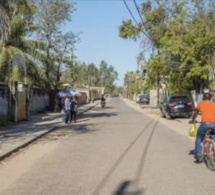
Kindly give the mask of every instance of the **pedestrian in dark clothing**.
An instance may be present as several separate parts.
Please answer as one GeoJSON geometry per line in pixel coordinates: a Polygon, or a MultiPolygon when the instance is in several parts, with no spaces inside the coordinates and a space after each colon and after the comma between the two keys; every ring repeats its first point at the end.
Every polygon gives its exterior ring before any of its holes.
{"type": "Polygon", "coordinates": [[[78,104],[77,101],[77,97],[73,98],[73,96],[70,104],[70,123],[71,123],[73,119],[73,115],[74,117],[74,122],[76,123],[77,109],[78,104]]]}
{"type": "Polygon", "coordinates": [[[92,102],[93,104],[95,100],[95,96],[92,96],[92,102]]]}
{"type": "Polygon", "coordinates": [[[61,103],[62,99],[60,98],[58,100],[58,107],[61,113],[62,107],[63,109],[62,102],[61,103]]]}

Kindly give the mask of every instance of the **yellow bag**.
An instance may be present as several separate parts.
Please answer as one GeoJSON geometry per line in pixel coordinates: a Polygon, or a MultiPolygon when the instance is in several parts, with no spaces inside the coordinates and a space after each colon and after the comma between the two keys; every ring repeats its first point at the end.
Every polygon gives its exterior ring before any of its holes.
{"type": "Polygon", "coordinates": [[[192,123],[189,129],[189,136],[191,136],[196,137],[198,128],[194,122],[193,125],[192,123]]]}

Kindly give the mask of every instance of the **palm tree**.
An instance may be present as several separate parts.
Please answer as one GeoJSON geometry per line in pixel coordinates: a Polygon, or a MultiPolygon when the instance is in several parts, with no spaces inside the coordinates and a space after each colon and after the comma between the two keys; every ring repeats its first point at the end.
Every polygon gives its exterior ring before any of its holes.
{"type": "Polygon", "coordinates": [[[1,17],[0,22],[0,47],[3,43],[3,42],[7,40],[8,35],[10,31],[10,23],[9,12],[8,1],[6,0],[2,0],[0,3],[0,19],[1,17]]]}
{"type": "MultiPolygon", "coordinates": [[[[38,60],[43,61],[47,60],[45,56],[39,51],[47,49],[46,48],[45,44],[35,41],[26,39],[27,32],[33,31],[36,27],[32,24],[28,23],[29,19],[28,20],[29,16],[22,12],[20,13],[16,11],[10,13],[7,4],[3,7],[0,3],[0,17],[3,12],[5,13],[2,21],[1,19],[0,26],[3,22],[9,28],[4,28],[4,30],[0,30],[0,36],[1,40],[0,45],[0,82],[8,83],[11,76],[11,63],[13,58],[16,54],[20,54],[23,58],[27,67],[27,80],[29,84],[43,86],[48,83],[46,77],[42,68],[35,63],[35,59],[38,60]],[[3,20],[7,18],[9,20],[3,20]],[[2,13],[1,10],[4,10],[2,13]],[[11,17],[8,16],[11,15],[11,17]]],[[[13,79],[19,81],[23,81],[24,72],[21,66],[17,65],[13,75],[13,79]]],[[[16,5],[13,1],[13,8],[17,10],[22,4],[22,9],[25,11],[27,10],[23,8],[24,5],[29,8],[25,0],[20,0],[16,1],[16,5]]]]}

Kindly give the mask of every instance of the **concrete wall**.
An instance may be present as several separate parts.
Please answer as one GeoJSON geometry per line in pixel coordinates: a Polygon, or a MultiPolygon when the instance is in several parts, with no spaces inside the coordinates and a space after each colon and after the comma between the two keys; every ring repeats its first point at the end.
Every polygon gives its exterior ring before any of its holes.
{"type": "Polygon", "coordinates": [[[0,113],[6,117],[7,119],[8,117],[8,106],[9,100],[8,102],[9,96],[9,89],[7,85],[4,85],[0,84],[0,113]]]}
{"type": "MultiPolygon", "coordinates": [[[[153,105],[157,106],[157,90],[150,90],[149,95],[150,100],[150,104],[153,105]]],[[[160,98],[159,103],[164,100],[162,99],[168,95],[168,91],[167,91],[164,89],[160,89],[159,94],[159,100],[160,98]]]]}
{"type": "Polygon", "coordinates": [[[90,99],[89,100],[90,94],[89,89],[87,88],[77,88],[79,89],[74,89],[76,90],[82,94],[85,94],[86,102],[87,103],[89,103],[90,99]]]}
{"type": "Polygon", "coordinates": [[[81,96],[76,97],[78,98],[78,105],[85,104],[87,103],[87,94],[83,92],[81,92],[81,96]]]}
{"type": "Polygon", "coordinates": [[[35,113],[42,112],[47,108],[45,107],[49,106],[49,95],[47,91],[35,88],[31,88],[30,93],[30,113],[35,113]]]}
{"type": "Polygon", "coordinates": [[[91,99],[92,101],[92,96],[96,97],[95,98],[95,100],[97,100],[101,98],[102,94],[104,94],[104,92],[105,88],[103,87],[90,87],[90,91],[89,88],[81,88],[75,89],[79,92],[86,93],[87,98],[87,102],[85,103],[90,103],[91,99]],[[96,91],[93,90],[97,89],[96,90],[96,91]]]}
{"type": "Polygon", "coordinates": [[[150,90],[149,94],[150,100],[150,105],[157,105],[157,90],[150,90]]]}

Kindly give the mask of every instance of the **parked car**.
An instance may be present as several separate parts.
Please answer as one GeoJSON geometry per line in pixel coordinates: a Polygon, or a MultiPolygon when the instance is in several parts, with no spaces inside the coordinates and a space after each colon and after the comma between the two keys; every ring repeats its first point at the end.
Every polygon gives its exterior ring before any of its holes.
{"type": "Polygon", "coordinates": [[[141,97],[140,95],[139,103],[142,103],[149,104],[149,96],[147,95],[142,95],[141,97]]]}
{"type": "Polygon", "coordinates": [[[161,102],[160,109],[160,113],[161,117],[165,117],[168,119],[170,119],[174,117],[185,116],[189,118],[192,114],[193,109],[192,106],[191,100],[186,96],[180,95],[176,96],[168,96],[161,102]]]}
{"type": "Polygon", "coordinates": [[[143,95],[141,94],[137,94],[136,101],[136,103],[139,103],[140,97],[143,95]]]}

